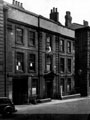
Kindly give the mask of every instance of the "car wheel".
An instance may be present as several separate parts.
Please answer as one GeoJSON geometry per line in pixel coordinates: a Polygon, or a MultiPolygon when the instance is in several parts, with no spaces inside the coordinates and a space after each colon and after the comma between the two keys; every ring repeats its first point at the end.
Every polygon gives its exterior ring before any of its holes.
{"type": "Polygon", "coordinates": [[[4,111],[3,115],[6,116],[13,114],[12,113],[12,108],[10,107],[8,107],[4,109],[4,111]]]}

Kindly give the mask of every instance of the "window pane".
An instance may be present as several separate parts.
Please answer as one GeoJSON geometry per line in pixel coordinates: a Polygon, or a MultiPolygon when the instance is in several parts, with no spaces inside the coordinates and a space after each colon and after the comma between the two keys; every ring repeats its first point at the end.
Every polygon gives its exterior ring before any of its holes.
{"type": "Polygon", "coordinates": [[[23,53],[17,53],[16,58],[16,70],[19,71],[24,71],[24,57],[23,53]]]}
{"type": "Polygon", "coordinates": [[[29,31],[29,46],[34,46],[35,44],[35,32],[31,31],[29,31]]]}
{"type": "Polygon", "coordinates": [[[61,58],[60,61],[60,72],[63,73],[64,71],[64,58],[61,58]]]}
{"type": "Polygon", "coordinates": [[[71,72],[71,59],[67,59],[67,66],[68,72],[71,72]]]}
{"type": "Polygon", "coordinates": [[[46,55],[46,71],[51,71],[52,69],[52,57],[48,55],[46,55]]]}
{"type": "Polygon", "coordinates": [[[16,42],[20,44],[24,43],[23,42],[23,29],[19,28],[16,28],[16,42]]]}
{"type": "Polygon", "coordinates": [[[35,71],[35,55],[34,54],[30,54],[29,57],[29,73],[31,71],[35,71]]]}
{"type": "Polygon", "coordinates": [[[60,51],[63,52],[64,52],[64,40],[60,40],[60,51]]]}
{"type": "Polygon", "coordinates": [[[51,35],[47,34],[46,37],[46,50],[49,50],[47,51],[51,50],[52,47],[51,44],[52,39],[51,41],[51,35]]]}
{"type": "Polygon", "coordinates": [[[71,42],[69,40],[67,43],[67,52],[70,53],[71,53],[71,42]]]}

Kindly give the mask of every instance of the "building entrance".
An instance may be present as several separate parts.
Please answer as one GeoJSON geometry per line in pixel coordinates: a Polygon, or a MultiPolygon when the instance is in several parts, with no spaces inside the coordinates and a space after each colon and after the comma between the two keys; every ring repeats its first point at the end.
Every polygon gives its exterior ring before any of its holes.
{"type": "Polygon", "coordinates": [[[53,85],[52,87],[53,83],[52,81],[46,81],[46,97],[48,98],[52,98],[53,92],[53,85]]]}
{"type": "Polygon", "coordinates": [[[27,77],[25,78],[14,78],[13,81],[13,100],[14,104],[23,104],[27,103],[28,97],[28,78],[27,77]]]}
{"type": "Polygon", "coordinates": [[[52,71],[50,73],[46,73],[44,74],[45,82],[45,92],[47,93],[45,93],[47,98],[52,98],[53,96],[53,80],[56,74],[52,71]]]}

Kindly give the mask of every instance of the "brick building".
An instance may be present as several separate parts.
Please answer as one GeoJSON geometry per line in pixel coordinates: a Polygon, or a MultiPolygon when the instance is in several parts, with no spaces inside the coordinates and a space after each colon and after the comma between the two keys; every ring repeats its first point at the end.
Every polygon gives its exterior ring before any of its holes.
{"type": "Polygon", "coordinates": [[[23,8],[23,4],[14,0],[13,0],[12,4],[9,4],[5,2],[1,1],[0,2],[0,7],[1,5],[0,12],[0,79],[0,96],[7,96],[11,99],[12,99],[15,104],[23,104],[29,102],[30,98],[33,96],[37,96],[37,98],[56,98],[70,94],[72,94],[75,89],[75,79],[74,81],[75,73],[75,53],[74,49],[75,37],[74,31],[62,25],[59,21],[59,14],[56,7],[51,10],[50,17],[50,19],[49,19],[26,10],[23,8]]]}
{"type": "Polygon", "coordinates": [[[90,95],[90,26],[89,26],[87,21],[84,20],[83,23],[83,25],[75,23],[72,23],[72,18],[71,20],[70,12],[69,12],[68,16],[66,12],[66,16],[68,17],[64,17],[67,19],[68,23],[69,24],[66,24],[67,27],[72,29],[75,30],[75,38],[76,36],[75,45],[75,62],[76,60],[75,65],[75,85],[76,89],[80,94],[81,92],[81,96],[86,96],[90,95]]]}

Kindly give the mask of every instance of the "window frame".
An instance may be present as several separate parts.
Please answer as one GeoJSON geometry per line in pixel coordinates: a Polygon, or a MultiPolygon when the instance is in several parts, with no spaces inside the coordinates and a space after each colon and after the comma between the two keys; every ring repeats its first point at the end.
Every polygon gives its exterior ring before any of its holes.
{"type": "Polygon", "coordinates": [[[29,74],[31,72],[36,72],[36,54],[32,53],[29,53],[28,56],[28,70],[29,74]],[[30,65],[29,67],[30,63],[30,61],[33,65],[34,63],[34,69],[30,69],[30,65]],[[34,56],[33,59],[34,57],[34,61],[30,56],[33,55],[34,56]],[[32,59],[32,61],[29,60],[31,60],[32,59]]]}
{"type": "Polygon", "coordinates": [[[61,39],[60,38],[59,47],[59,51],[63,53],[65,52],[65,40],[61,39]],[[62,45],[61,43],[62,40],[62,45]]]}
{"type": "Polygon", "coordinates": [[[50,47],[52,51],[52,35],[48,33],[46,33],[46,43],[45,48],[48,52],[49,48],[50,47]],[[48,43],[48,39],[47,41],[48,37],[50,41],[48,43]]]}
{"type": "Polygon", "coordinates": [[[36,43],[36,31],[34,30],[28,30],[28,46],[31,47],[35,47],[36,43]],[[30,36],[31,33],[33,33],[33,37],[30,36]],[[32,41],[33,44],[31,44],[31,39],[32,41]]]}
{"type": "Polygon", "coordinates": [[[23,45],[24,43],[24,31],[23,27],[20,26],[16,26],[15,31],[16,35],[15,33],[16,38],[15,42],[16,40],[16,44],[23,45]],[[21,30],[22,31],[22,35],[20,35],[18,36],[17,29],[21,30]],[[18,37],[22,37],[21,38],[21,40],[18,40],[18,37]]]}
{"type": "Polygon", "coordinates": [[[67,41],[67,53],[70,53],[68,54],[72,53],[72,42],[71,41],[67,41]]]}
{"type": "Polygon", "coordinates": [[[67,58],[67,72],[70,73],[72,72],[72,59],[71,58],[67,58]],[[69,63],[69,59],[70,61],[70,66],[69,63]]]}
{"type": "Polygon", "coordinates": [[[45,54],[45,71],[50,72],[48,71],[52,71],[52,58],[53,60],[52,55],[45,54]],[[48,60],[47,62],[47,57],[50,57],[50,64],[47,64],[48,60]],[[50,70],[47,70],[47,65],[50,65],[50,70]]]}
{"type": "Polygon", "coordinates": [[[22,52],[16,52],[16,58],[15,67],[15,71],[18,72],[23,72],[24,73],[25,72],[25,68],[24,57],[24,53],[22,52]],[[20,59],[22,58],[22,70],[17,70],[16,66],[17,68],[18,56],[18,55],[22,56],[20,59]]]}
{"type": "Polygon", "coordinates": [[[65,72],[65,58],[61,57],[60,58],[60,73],[64,73],[65,72]],[[63,59],[64,61],[63,65],[62,63],[61,65],[61,59],[63,59]],[[61,71],[62,66],[61,68],[62,65],[63,67],[63,71],[61,71]]]}

